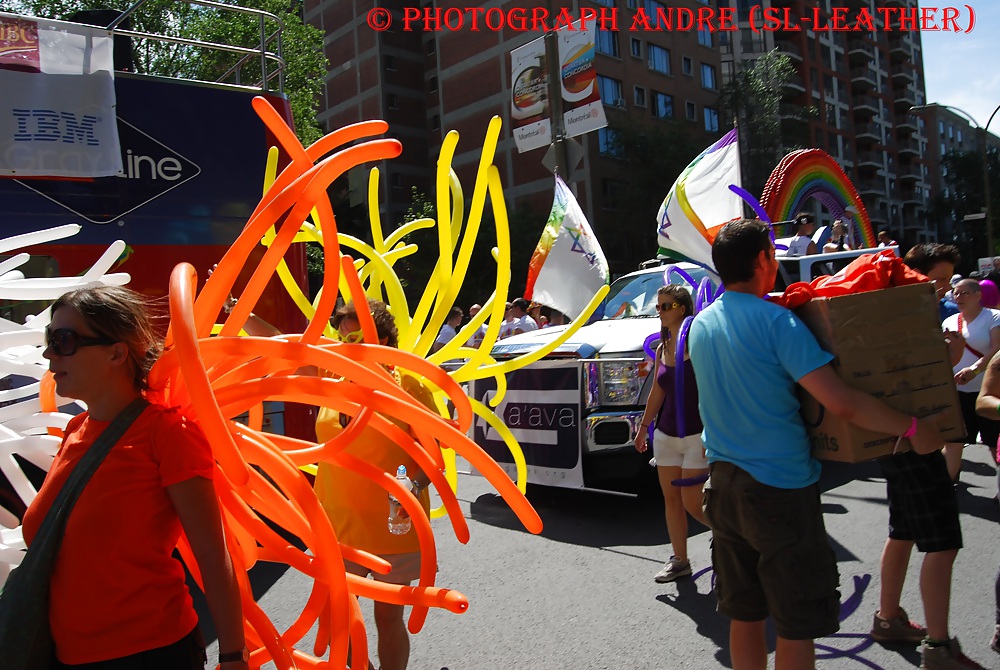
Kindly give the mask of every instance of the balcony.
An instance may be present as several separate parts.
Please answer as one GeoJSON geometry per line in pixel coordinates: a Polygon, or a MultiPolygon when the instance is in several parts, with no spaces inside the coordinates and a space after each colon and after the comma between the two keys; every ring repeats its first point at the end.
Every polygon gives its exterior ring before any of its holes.
{"type": "Polygon", "coordinates": [[[861,95],[859,96],[854,96],[852,100],[852,106],[855,113],[871,115],[877,114],[880,109],[879,100],[873,96],[867,95],[861,95]]]}
{"type": "Polygon", "coordinates": [[[874,60],[874,54],[875,48],[872,43],[859,39],[853,39],[848,42],[848,55],[851,62],[866,63],[874,60]]]}
{"type": "Polygon", "coordinates": [[[850,73],[852,86],[854,90],[862,90],[874,88],[878,86],[878,76],[877,72],[874,68],[867,66],[851,68],[850,73]]]}
{"type": "Polygon", "coordinates": [[[860,123],[856,125],[855,132],[856,139],[860,142],[863,141],[867,143],[875,142],[882,143],[882,133],[880,127],[873,123],[860,123]]]}
{"type": "Polygon", "coordinates": [[[909,83],[913,83],[915,79],[915,73],[912,64],[908,63],[904,63],[899,65],[893,65],[891,69],[891,74],[894,84],[900,84],[905,85],[909,83]]]}
{"type": "Polygon", "coordinates": [[[777,40],[775,44],[779,51],[789,56],[790,59],[802,62],[803,58],[800,48],[794,43],[784,40],[777,40]]]}
{"type": "Polygon", "coordinates": [[[895,126],[896,130],[910,133],[914,133],[918,132],[919,128],[916,118],[909,114],[908,110],[896,116],[895,121],[895,126]]]}
{"type": "Polygon", "coordinates": [[[802,77],[798,74],[792,74],[784,85],[785,89],[793,94],[802,93],[806,91],[802,77]]]}
{"type": "Polygon", "coordinates": [[[889,44],[889,52],[890,58],[893,63],[904,62],[909,62],[912,60],[913,46],[912,41],[908,34],[892,33],[893,37],[899,35],[903,36],[898,39],[890,39],[889,44]]]}
{"type": "Polygon", "coordinates": [[[855,183],[858,193],[863,196],[885,196],[886,190],[885,184],[883,180],[863,180],[855,183]]]}
{"type": "Polygon", "coordinates": [[[916,182],[922,180],[922,171],[919,166],[915,164],[909,165],[900,165],[897,171],[897,179],[902,182],[916,182]]]}
{"type": "Polygon", "coordinates": [[[805,123],[809,121],[805,108],[798,105],[787,103],[781,103],[779,107],[779,115],[782,120],[795,121],[805,123]]]}
{"type": "Polygon", "coordinates": [[[885,158],[883,152],[879,151],[860,151],[857,155],[856,165],[860,168],[867,167],[871,168],[884,169],[885,165],[885,158]]]}
{"type": "Polygon", "coordinates": [[[908,110],[909,108],[918,104],[918,98],[917,93],[908,86],[904,88],[894,88],[893,90],[894,104],[897,109],[903,109],[908,110]]]}
{"type": "Polygon", "coordinates": [[[919,157],[921,152],[920,144],[917,140],[910,139],[898,141],[896,148],[900,156],[919,157]]]}

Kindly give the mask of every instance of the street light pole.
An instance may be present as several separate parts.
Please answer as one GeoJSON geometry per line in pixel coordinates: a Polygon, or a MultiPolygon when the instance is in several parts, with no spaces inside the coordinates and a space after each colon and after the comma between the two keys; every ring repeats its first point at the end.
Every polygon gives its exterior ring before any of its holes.
{"type": "Polygon", "coordinates": [[[996,251],[993,230],[993,223],[989,173],[987,135],[990,124],[1000,110],[999,105],[990,116],[985,126],[980,126],[972,115],[957,107],[935,103],[930,103],[925,105],[912,106],[909,111],[913,113],[934,108],[948,109],[965,117],[974,125],[980,135],[980,153],[983,182],[984,196],[985,223],[987,239],[987,257],[992,257],[996,255],[996,251]]]}

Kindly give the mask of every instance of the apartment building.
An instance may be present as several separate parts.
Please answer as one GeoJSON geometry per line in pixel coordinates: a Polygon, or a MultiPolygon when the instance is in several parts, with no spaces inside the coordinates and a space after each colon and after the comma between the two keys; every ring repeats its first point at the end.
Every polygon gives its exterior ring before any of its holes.
{"type": "MultiPolygon", "coordinates": [[[[784,138],[804,138],[806,147],[820,147],[836,159],[857,188],[876,229],[889,229],[893,237],[906,244],[936,239],[936,226],[927,219],[927,206],[931,193],[930,176],[936,159],[930,151],[924,117],[910,112],[910,107],[926,104],[921,41],[918,30],[901,30],[899,24],[885,26],[878,8],[917,8],[917,0],[721,0],[736,8],[741,31],[730,34],[722,48],[723,75],[726,79],[741,64],[775,48],[788,55],[797,71],[787,84],[781,113],[784,138]],[[814,9],[822,20],[818,26],[812,20],[781,25],[777,31],[753,31],[749,12],[775,8],[781,17],[814,17],[814,9]],[[832,7],[847,7],[846,22],[852,26],[863,12],[873,17],[875,30],[835,31],[830,21],[832,7]],[[801,109],[813,106],[819,114],[803,117],[801,109]]],[[[828,222],[818,203],[813,203],[814,212],[828,222]]]]}
{"type": "MultiPolygon", "coordinates": [[[[305,19],[326,32],[325,49],[330,62],[319,118],[328,130],[363,120],[386,119],[390,135],[403,141],[402,156],[382,163],[381,209],[384,220],[398,224],[411,201],[412,186],[431,195],[436,162],[444,134],[455,129],[461,137],[453,163],[469,198],[489,119],[500,115],[504,125],[495,160],[501,176],[508,210],[537,215],[539,235],[552,204],[553,174],[542,164],[545,148],[519,153],[510,134],[510,51],[539,37],[542,33],[506,28],[497,31],[461,29],[428,30],[416,23],[403,30],[403,7],[369,0],[305,0],[305,19]],[[366,21],[375,5],[391,5],[392,27],[376,32],[366,21]]],[[[565,0],[535,1],[412,0],[406,6],[446,10],[450,8],[535,8],[543,5],[557,12],[565,7],[576,17],[583,7],[614,12],[619,30],[599,30],[596,41],[596,66],[601,97],[609,123],[677,124],[703,149],[727,129],[719,121],[718,96],[722,81],[719,34],[707,31],[627,30],[640,6],[653,17],[660,7],[704,7],[708,0],[565,0]]],[[[613,133],[605,129],[576,138],[582,146],[582,159],[572,173],[572,185],[606,252],[614,274],[628,271],[655,253],[655,209],[640,217],[623,216],[619,194],[626,157],[616,150],[613,133]]],[[[367,168],[351,172],[348,198],[355,207],[366,194],[367,168]]],[[[663,175],[661,200],[677,175],[663,175]]]]}

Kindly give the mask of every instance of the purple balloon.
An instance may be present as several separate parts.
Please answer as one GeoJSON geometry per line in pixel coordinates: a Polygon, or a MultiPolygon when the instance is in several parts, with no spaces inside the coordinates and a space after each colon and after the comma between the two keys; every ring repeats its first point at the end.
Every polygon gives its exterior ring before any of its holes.
{"type": "Polygon", "coordinates": [[[754,198],[747,190],[735,185],[729,185],[728,188],[742,198],[753,210],[757,215],[760,220],[766,223],[772,223],[769,217],[763,207],[756,198],[754,198]]]}
{"type": "Polygon", "coordinates": [[[694,317],[688,315],[683,322],[679,330],[676,343],[674,377],[675,385],[675,410],[679,437],[683,438],[687,436],[686,430],[684,408],[684,355],[687,335],[694,317]]]}
{"type": "Polygon", "coordinates": [[[652,344],[660,339],[660,332],[655,332],[648,336],[644,341],[643,346],[643,350],[650,358],[655,360],[656,356],[655,351],[652,347],[652,344]]]}

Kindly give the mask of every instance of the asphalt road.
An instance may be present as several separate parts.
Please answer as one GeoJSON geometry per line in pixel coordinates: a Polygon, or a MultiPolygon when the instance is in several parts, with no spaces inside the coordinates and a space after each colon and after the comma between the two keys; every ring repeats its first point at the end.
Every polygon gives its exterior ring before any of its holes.
{"type": "MultiPolygon", "coordinates": [[[[636,498],[540,487],[528,491],[546,526],[540,537],[527,533],[492,488],[479,476],[460,475],[458,495],[471,530],[471,541],[465,547],[457,542],[446,519],[434,520],[439,552],[438,584],[463,591],[472,603],[464,615],[432,610],[423,631],[412,637],[411,669],[450,670],[673,668],[695,669],[729,667],[727,621],[716,613],[709,566],[709,533],[695,524],[689,550],[696,570],[694,578],[662,586],[651,579],[668,555],[661,497],[654,495],[636,498]]],[[[827,528],[839,562],[842,600],[840,633],[818,641],[818,668],[887,669],[919,667],[919,654],[914,646],[881,646],[867,638],[877,604],[879,559],[888,528],[884,483],[874,462],[856,465],[827,464],[821,481],[827,528]]],[[[994,627],[994,580],[1000,561],[995,471],[985,448],[967,449],[959,494],[965,549],[959,553],[953,583],[951,627],[968,655],[988,667],[1000,668],[1000,656],[987,647],[994,627]]],[[[252,574],[261,605],[281,630],[293,621],[309,592],[308,580],[296,572],[270,568],[252,574]]],[[[919,594],[919,554],[911,562],[902,603],[913,619],[924,620],[919,594]]],[[[370,602],[363,603],[373,655],[375,648],[370,602]]]]}

